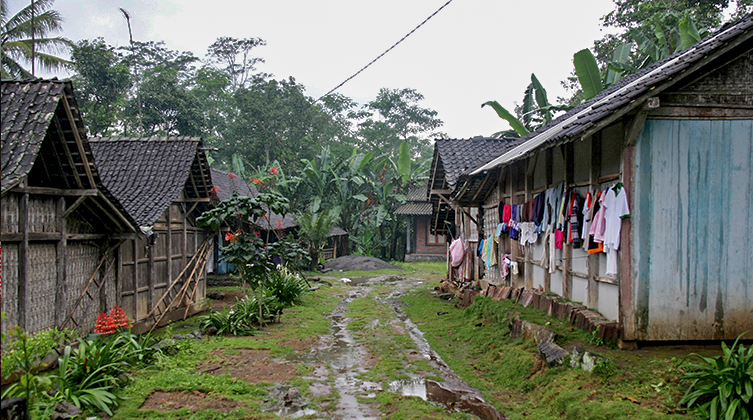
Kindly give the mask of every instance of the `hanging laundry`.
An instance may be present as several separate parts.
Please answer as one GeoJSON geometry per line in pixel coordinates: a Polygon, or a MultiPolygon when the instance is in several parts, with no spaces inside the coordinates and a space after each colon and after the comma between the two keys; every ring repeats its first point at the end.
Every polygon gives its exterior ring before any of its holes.
{"type": "Polygon", "coordinates": [[[570,220],[569,229],[568,242],[573,244],[573,248],[577,249],[581,247],[580,233],[579,231],[580,223],[582,223],[580,208],[580,198],[576,192],[572,192],[569,215],[570,220]]]}
{"type": "Polygon", "coordinates": [[[456,238],[451,244],[449,249],[450,253],[451,261],[451,265],[454,267],[458,267],[463,261],[466,246],[461,238],[456,238]]]}
{"type": "Polygon", "coordinates": [[[507,277],[509,273],[510,270],[511,260],[510,254],[505,254],[502,259],[502,261],[500,265],[501,273],[503,279],[507,277]]]}
{"type": "Polygon", "coordinates": [[[607,254],[607,262],[606,275],[612,275],[617,273],[617,250],[619,249],[622,220],[630,216],[627,197],[624,189],[619,183],[619,192],[615,192],[615,188],[611,188],[606,191],[603,204],[605,208],[605,225],[603,241],[604,249],[607,254]]]}
{"type": "Polygon", "coordinates": [[[592,196],[590,190],[586,195],[585,199],[583,203],[582,214],[582,231],[580,236],[583,240],[586,249],[588,245],[588,240],[589,232],[588,234],[590,209],[592,202],[592,196]]]}

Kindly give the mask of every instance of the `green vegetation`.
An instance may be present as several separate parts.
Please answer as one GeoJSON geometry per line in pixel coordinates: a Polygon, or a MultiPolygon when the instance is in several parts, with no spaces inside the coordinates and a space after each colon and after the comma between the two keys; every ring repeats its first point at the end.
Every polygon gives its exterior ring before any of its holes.
{"type": "Polygon", "coordinates": [[[753,409],[753,345],[746,350],[744,345],[738,343],[742,335],[729,348],[723,341],[722,346],[723,355],[713,358],[693,354],[699,363],[686,363],[682,366],[687,370],[683,377],[693,382],[679,403],[692,407],[697,407],[704,416],[713,420],[720,419],[748,420],[753,409]]]}
{"type": "Polygon", "coordinates": [[[647,349],[631,352],[588,345],[590,335],[536,309],[526,308],[508,301],[492,301],[487,298],[478,298],[466,311],[455,308],[453,302],[441,300],[431,296],[433,285],[427,285],[404,297],[406,313],[414,320],[421,320],[420,328],[429,342],[451,368],[472,386],[484,391],[485,398],[511,419],[535,418],[540,419],[603,419],[620,418],[643,419],[681,419],[689,417],[678,403],[683,394],[682,369],[678,367],[677,356],[687,354],[677,350],[647,349]],[[567,366],[547,367],[537,360],[537,349],[533,342],[520,339],[513,339],[509,337],[508,315],[511,311],[524,320],[547,326],[559,335],[556,343],[569,350],[574,345],[580,345],[605,357],[590,374],[567,366]],[[449,312],[441,316],[433,315],[442,311],[449,312]]]}

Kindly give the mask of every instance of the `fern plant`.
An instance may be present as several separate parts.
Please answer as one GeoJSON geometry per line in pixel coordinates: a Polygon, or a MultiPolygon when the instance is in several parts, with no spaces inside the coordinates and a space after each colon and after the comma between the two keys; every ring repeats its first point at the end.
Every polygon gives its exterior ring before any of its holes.
{"type": "Polygon", "coordinates": [[[723,355],[714,358],[706,357],[695,354],[690,355],[697,359],[699,363],[685,363],[685,379],[693,381],[681,400],[679,405],[685,405],[690,408],[696,407],[706,416],[712,420],[720,419],[731,420],[750,420],[750,414],[753,409],[751,401],[753,397],[753,345],[747,349],[742,344],[738,345],[739,340],[746,333],[742,333],[730,348],[722,341],[723,355]]]}

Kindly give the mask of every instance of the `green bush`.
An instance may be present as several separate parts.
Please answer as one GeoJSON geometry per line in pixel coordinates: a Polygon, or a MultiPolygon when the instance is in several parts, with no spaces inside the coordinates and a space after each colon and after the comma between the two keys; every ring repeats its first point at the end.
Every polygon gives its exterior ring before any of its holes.
{"type": "Polygon", "coordinates": [[[267,284],[267,288],[277,299],[284,307],[292,306],[299,302],[300,298],[309,291],[309,286],[305,279],[300,274],[295,273],[283,266],[280,266],[279,270],[271,272],[267,284]]]}
{"type": "Polygon", "coordinates": [[[741,334],[730,349],[722,342],[723,355],[713,358],[703,357],[696,354],[691,354],[700,362],[683,364],[686,371],[684,378],[693,381],[681,400],[679,405],[685,405],[690,408],[697,407],[701,413],[713,420],[723,418],[727,420],[749,420],[753,405],[750,401],[753,397],[753,347],[748,347],[747,352],[743,344],[738,346],[738,342],[743,335],[741,334]]]}
{"type": "MultiPolygon", "coordinates": [[[[244,297],[240,300],[227,312],[212,311],[209,315],[202,317],[201,324],[204,330],[211,327],[217,328],[217,335],[229,334],[236,335],[253,335],[257,330],[256,326],[260,325],[259,312],[259,307],[256,296],[250,295],[244,297]]],[[[265,289],[264,294],[264,304],[262,310],[264,321],[267,322],[276,320],[282,312],[284,307],[274,295],[265,289]]]]}

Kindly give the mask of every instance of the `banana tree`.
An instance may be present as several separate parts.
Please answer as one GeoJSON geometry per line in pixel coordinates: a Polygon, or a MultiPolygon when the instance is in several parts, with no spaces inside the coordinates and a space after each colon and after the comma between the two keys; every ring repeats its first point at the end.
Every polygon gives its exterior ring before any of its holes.
{"type": "MultiPolygon", "coordinates": [[[[532,72],[531,77],[531,82],[527,87],[524,93],[521,120],[516,117],[496,101],[489,101],[482,104],[482,109],[485,105],[493,108],[499,117],[507,121],[516,133],[521,136],[525,136],[536,129],[552,121],[554,112],[557,111],[569,110],[568,106],[551,104],[548,100],[547,92],[536,76],[532,72]]],[[[493,135],[498,137],[506,132],[498,132],[493,135]]]]}

